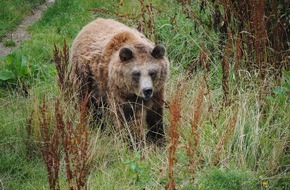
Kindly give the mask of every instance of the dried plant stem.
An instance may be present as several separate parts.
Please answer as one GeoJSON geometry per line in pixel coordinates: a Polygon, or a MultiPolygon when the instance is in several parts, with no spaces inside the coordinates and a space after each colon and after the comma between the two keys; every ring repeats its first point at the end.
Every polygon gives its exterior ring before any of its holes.
{"type": "Polygon", "coordinates": [[[171,117],[170,121],[169,136],[171,144],[169,148],[169,157],[168,161],[169,173],[169,182],[168,189],[171,190],[175,189],[175,182],[173,176],[174,175],[173,171],[173,167],[176,163],[177,161],[175,157],[175,153],[177,148],[179,136],[178,126],[180,115],[181,108],[180,107],[180,102],[176,99],[171,102],[170,103],[170,117],[171,117]]]}
{"type": "Polygon", "coordinates": [[[156,8],[151,4],[153,3],[145,3],[145,1],[141,0],[139,0],[139,2],[141,6],[141,13],[140,15],[142,19],[141,23],[139,25],[138,29],[145,34],[146,34],[146,36],[156,42],[157,42],[158,38],[157,40],[155,33],[154,19],[155,15],[154,10],[156,10],[156,8]]]}
{"type": "Polygon", "coordinates": [[[255,43],[254,42],[255,48],[256,58],[258,65],[259,69],[260,81],[260,88],[259,95],[260,103],[263,98],[264,88],[264,81],[267,69],[266,66],[267,61],[266,48],[267,38],[267,33],[264,21],[265,9],[265,1],[263,0],[258,1],[252,0],[250,0],[252,13],[252,26],[253,24],[255,43]]]}
{"type": "Polygon", "coordinates": [[[43,138],[44,142],[44,146],[42,149],[42,153],[45,163],[48,174],[49,185],[51,190],[58,190],[60,189],[59,182],[59,174],[60,158],[59,135],[57,131],[53,131],[52,134],[53,132],[52,136],[49,127],[49,122],[46,113],[47,107],[45,97],[41,108],[41,118],[39,118],[40,122],[41,135],[43,138]]]}
{"type": "Polygon", "coordinates": [[[228,27],[228,38],[226,44],[226,48],[223,56],[222,63],[222,87],[224,95],[223,96],[223,100],[225,105],[230,101],[228,95],[229,97],[229,80],[228,82],[229,74],[229,57],[231,53],[232,43],[231,36],[232,38],[231,31],[228,27]]]}
{"type": "Polygon", "coordinates": [[[67,74],[69,62],[69,49],[67,45],[65,39],[64,41],[64,45],[62,51],[60,51],[54,44],[54,49],[53,51],[54,57],[53,57],[56,68],[58,79],[58,83],[60,90],[64,90],[65,86],[66,88],[68,74],[67,74]]]}
{"type": "Polygon", "coordinates": [[[235,44],[236,44],[235,60],[234,66],[235,76],[238,77],[238,72],[240,65],[240,63],[242,59],[242,38],[240,33],[237,37],[235,44]]]}
{"type": "Polygon", "coordinates": [[[55,104],[55,111],[54,115],[55,119],[54,127],[51,123],[51,120],[47,119],[47,108],[45,100],[41,108],[41,116],[40,120],[41,130],[41,134],[44,140],[43,156],[45,161],[48,174],[50,189],[56,190],[55,189],[59,190],[59,178],[60,152],[60,148],[62,147],[64,151],[64,158],[65,166],[68,188],[71,190],[83,190],[87,189],[86,182],[86,177],[88,173],[89,169],[90,162],[88,161],[90,156],[89,152],[89,133],[88,129],[89,119],[87,109],[87,102],[85,101],[81,102],[79,121],[76,127],[73,126],[73,122],[67,120],[65,123],[63,117],[63,111],[61,108],[59,99],[56,99],[55,104]]]}
{"type": "Polygon", "coordinates": [[[189,160],[189,167],[193,175],[192,175],[194,179],[194,177],[196,165],[196,161],[198,160],[197,156],[199,140],[199,134],[198,130],[200,123],[200,119],[202,108],[204,94],[205,86],[205,80],[200,88],[194,102],[195,107],[193,111],[193,116],[190,123],[191,125],[191,133],[190,137],[193,137],[193,143],[191,140],[192,138],[189,138],[188,142],[187,153],[189,160]]]}
{"type": "Polygon", "coordinates": [[[176,189],[175,185],[174,174],[173,168],[177,161],[176,156],[175,158],[175,153],[177,149],[179,137],[180,136],[179,131],[179,124],[181,116],[181,105],[182,99],[184,96],[185,83],[186,82],[182,81],[176,94],[169,104],[170,118],[169,134],[170,144],[168,156],[168,161],[169,183],[167,186],[167,190],[172,190],[176,189]]]}

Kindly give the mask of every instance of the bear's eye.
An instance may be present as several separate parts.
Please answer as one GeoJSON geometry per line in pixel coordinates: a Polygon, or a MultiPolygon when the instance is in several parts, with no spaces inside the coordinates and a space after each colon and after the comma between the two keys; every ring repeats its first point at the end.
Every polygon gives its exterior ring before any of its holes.
{"type": "Polygon", "coordinates": [[[151,76],[152,80],[156,79],[157,73],[157,71],[153,70],[151,71],[149,71],[149,75],[151,76]]]}
{"type": "Polygon", "coordinates": [[[141,72],[137,71],[133,71],[132,73],[132,77],[134,80],[138,80],[140,78],[141,74],[141,72]]]}

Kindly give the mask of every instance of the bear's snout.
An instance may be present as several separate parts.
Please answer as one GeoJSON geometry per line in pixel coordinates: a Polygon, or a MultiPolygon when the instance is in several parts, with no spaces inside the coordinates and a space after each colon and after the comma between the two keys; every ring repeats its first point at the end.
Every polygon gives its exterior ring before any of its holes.
{"type": "Polygon", "coordinates": [[[153,89],[151,88],[144,88],[143,91],[145,101],[146,100],[150,99],[151,98],[153,93],[153,89]]]}

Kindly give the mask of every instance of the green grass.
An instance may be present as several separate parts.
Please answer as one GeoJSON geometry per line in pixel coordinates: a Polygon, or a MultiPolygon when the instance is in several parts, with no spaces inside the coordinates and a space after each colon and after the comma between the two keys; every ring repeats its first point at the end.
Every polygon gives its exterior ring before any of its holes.
{"type": "Polygon", "coordinates": [[[210,170],[205,172],[205,173],[202,177],[199,183],[199,189],[206,190],[216,189],[223,190],[231,189],[235,190],[250,189],[259,189],[259,187],[257,179],[250,173],[246,171],[240,171],[237,169],[223,169],[225,168],[217,169],[214,168],[210,170]]]}
{"type": "Polygon", "coordinates": [[[15,41],[11,40],[7,40],[4,42],[4,46],[7,47],[15,47],[16,45],[15,41]]]}
{"type": "Polygon", "coordinates": [[[30,14],[33,9],[34,8],[38,5],[44,2],[46,0],[1,0],[0,15],[0,40],[9,32],[13,31],[16,27],[26,15],[30,14]]]}
{"type": "MultiPolygon", "coordinates": [[[[156,0],[153,5],[166,11],[156,15],[154,22],[156,33],[160,42],[166,46],[168,56],[171,61],[171,74],[166,93],[169,101],[175,96],[178,82],[184,78],[186,68],[199,53],[203,42],[208,49],[209,60],[212,66],[208,78],[210,90],[210,96],[206,95],[202,108],[201,123],[198,132],[200,136],[197,149],[199,162],[196,166],[195,175],[188,167],[189,159],[185,147],[190,139],[194,138],[190,134],[191,129],[190,122],[195,105],[194,100],[201,85],[204,71],[200,70],[188,81],[187,88],[182,104],[182,120],[180,126],[181,131],[178,148],[176,153],[177,163],[174,169],[174,173],[177,189],[289,189],[289,172],[284,171],[289,165],[289,155],[285,151],[289,137],[290,109],[287,103],[288,94],[278,89],[286,88],[289,83],[286,74],[280,87],[273,80],[269,86],[278,86],[272,95],[265,98],[265,113],[260,109],[258,89],[259,88],[257,76],[247,78],[242,74],[239,80],[231,77],[230,82],[230,97],[236,100],[234,104],[222,109],[222,74],[217,52],[218,36],[210,31],[207,27],[198,26],[198,31],[194,33],[194,23],[181,13],[181,7],[169,0],[164,4],[156,0]],[[213,165],[218,144],[228,127],[229,123],[234,116],[235,110],[238,110],[237,122],[232,132],[220,151],[220,162],[217,166],[213,165]],[[176,26],[172,26],[170,17],[177,11],[176,26]],[[210,106],[214,114],[210,110],[210,106]]],[[[61,48],[65,39],[70,44],[80,29],[90,21],[99,16],[115,18],[135,27],[138,25],[131,19],[117,18],[114,14],[97,13],[93,14],[92,8],[104,8],[125,15],[137,15],[141,11],[138,1],[132,0],[124,1],[123,6],[116,6],[120,1],[92,0],[87,1],[69,0],[58,0],[56,4],[48,9],[40,20],[28,29],[33,38],[22,43],[20,47],[9,56],[0,58],[0,165],[0,190],[2,183],[5,189],[49,189],[45,166],[38,148],[41,143],[37,137],[37,133],[29,137],[29,143],[26,129],[27,121],[31,114],[32,110],[39,110],[39,106],[45,96],[52,111],[55,97],[59,95],[55,78],[56,71],[52,62],[52,51],[54,43],[61,48]]],[[[128,150],[128,146],[124,142],[110,134],[101,134],[92,132],[93,156],[93,164],[87,179],[88,189],[163,189],[168,183],[168,150],[169,144],[163,148],[146,147],[142,152],[128,150]]],[[[62,189],[66,189],[64,162],[62,159],[60,183],[62,189]]],[[[165,119],[166,126],[169,126],[169,112],[166,108],[165,119]]],[[[5,7],[12,7],[12,1],[5,1],[5,7]]],[[[71,109],[68,105],[65,109],[68,113],[71,109]]],[[[2,13],[0,9],[0,19],[2,23],[2,13]]],[[[8,14],[17,14],[14,10],[8,14]]],[[[209,6],[206,11],[211,11],[209,6]]]]}

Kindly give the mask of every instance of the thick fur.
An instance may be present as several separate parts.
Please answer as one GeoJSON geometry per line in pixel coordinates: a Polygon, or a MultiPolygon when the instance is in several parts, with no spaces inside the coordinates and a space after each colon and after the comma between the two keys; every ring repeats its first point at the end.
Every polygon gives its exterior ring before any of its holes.
{"type": "Polygon", "coordinates": [[[105,19],[99,18],[84,27],[79,33],[73,43],[71,51],[71,72],[69,77],[76,91],[83,97],[85,93],[82,93],[87,89],[90,99],[90,104],[93,105],[97,115],[96,120],[101,119],[103,111],[101,108],[106,107],[111,111],[117,129],[129,128],[134,140],[138,141],[145,137],[146,132],[148,138],[154,142],[163,141],[164,137],[164,132],[162,119],[163,115],[165,82],[169,73],[169,62],[165,55],[165,49],[161,46],[156,46],[138,31],[111,19],[105,19]]]}

